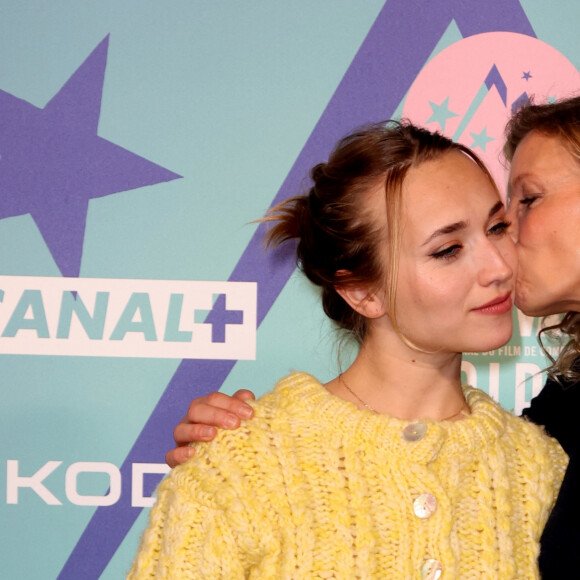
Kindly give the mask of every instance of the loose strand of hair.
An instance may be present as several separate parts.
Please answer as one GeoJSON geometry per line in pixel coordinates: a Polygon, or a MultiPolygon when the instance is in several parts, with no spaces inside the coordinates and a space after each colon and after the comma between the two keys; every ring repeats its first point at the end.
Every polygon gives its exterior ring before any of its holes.
{"type": "MultiPolygon", "coordinates": [[[[576,381],[580,380],[580,369],[577,361],[580,356],[580,313],[576,312],[569,312],[564,315],[561,321],[555,324],[547,326],[541,329],[538,337],[541,348],[551,363],[547,369],[548,375],[559,383],[563,380],[567,380],[576,381]],[[557,333],[569,337],[556,359],[548,350],[543,340],[543,335],[553,338],[557,333]]],[[[563,342],[566,338],[560,337],[560,342],[563,342]]]]}
{"type": "Polygon", "coordinates": [[[269,209],[264,217],[254,220],[255,223],[275,224],[269,228],[264,237],[264,241],[267,248],[276,247],[289,240],[299,238],[303,224],[306,200],[305,196],[300,195],[291,197],[277,204],[269,209]]]}

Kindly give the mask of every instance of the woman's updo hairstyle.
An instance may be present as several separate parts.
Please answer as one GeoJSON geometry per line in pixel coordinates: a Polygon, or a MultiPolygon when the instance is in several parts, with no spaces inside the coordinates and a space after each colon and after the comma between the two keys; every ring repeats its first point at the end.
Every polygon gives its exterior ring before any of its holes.
{"type": "Polygon", "coordinates": [[[384,286],[387,290],[387,311],[394,326],[398,330],[394,314],[400,239],[399,225],[403,181],[409,169],[451,151],[460,151],[472,158],[493,181],[482,163],[472,151],[440,134],[417,127],[406,121],[387,121],[360,128],[339,141],[326,163],[319,163],[310,172],[312,185],[307,194],[293,197],[272,208],[264,220],[276,222],[266,235],[268,245],[278,245],[288,240],[297,239],[297,263],[311,282],[321,287],[324,312],[340,327],[350,331],[359,342],[364,338],[367,328],[367,320],[348,306],[334,288],[338,286],[384,286]],[[387,227],[381,226],[381,220],[372,215],[366,200],[368,190],[383,184],[385,192],[387,227]],[[386,272],[380,264],[378,246],[385,243],[390,253],[386,272]]]}

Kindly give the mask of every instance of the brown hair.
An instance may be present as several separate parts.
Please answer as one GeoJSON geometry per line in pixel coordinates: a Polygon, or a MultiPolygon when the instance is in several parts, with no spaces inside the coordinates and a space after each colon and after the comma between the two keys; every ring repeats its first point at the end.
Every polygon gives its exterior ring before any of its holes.
{"type": "Polygon", "coordinates": [[[453,151],[461,152],[471,158],[494,183],[489,173],[477,156],[469,149],[436,132],[417,127],[406,121],[388,121],[362,127],[339,141],[326,163],[319,163],[311,171],[312,186],[306,195],[293,197],[272,208],[265,220],[276,222],[267,235],[268,244],[277,245],[287,240],[297,239],[297,262],[309,280],[321,287],[324,312],[340,327],[350,331],[360,343],[367,332],[367,320],[348,306],[336,291],[336,287],[363,284],[373,287],[385,283],[387,299],[387,311],[394,327],[399,332],[395,316],[396,292],[400,238],[399,224],[403,182],[410,168],[453,151]],[[366,207],[365,197],[370,188],[380,183],[384,184],[387,225],[383,228],[366,207]],[[389,256],[386,272],[380,264],[378,246],[387,243],[389,256]]]}
{"type": "Polygon", "coordinates": [[[531,132],[537,132],[547,135],[561,138],[563,144],[576,159],[580,160],[580,95],[557,102],[537,105],[531,101],[518,109],[508,123],[505,130],[506,140],[504,147],[504,154],[508,161],[512,161],[516,149],[522,140],[531,132]]]}
{"type": "MultiPolygon", "coordinates": [[[[575,96],[558,102],[538,105],[531,101],[522,107],[515,113],[506,127],[506,142],[504,146],[504,154],[510,163],[518,146],[529,133],[534,132],[553,137],[557,137],[576,160],[580,163],[580,96],[575,96]]],[[[574,380],[580,380],[580,365],[574,363],[580,354],[580,312],[567,312],[560,323],[548,326],[542,329],[539,337],[542,348],[552,363],[548,370],[549,374],[556,379],[563,378],[574,380]],[[553,358],[543,345],[542,338],[543,333],[550,335],[561,334],[565,343],[557,359],[553,358]]]]}

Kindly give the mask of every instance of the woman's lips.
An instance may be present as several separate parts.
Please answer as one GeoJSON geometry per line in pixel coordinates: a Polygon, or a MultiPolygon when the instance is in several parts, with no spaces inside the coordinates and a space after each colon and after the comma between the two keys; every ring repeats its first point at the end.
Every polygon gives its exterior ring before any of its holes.
{"type": "Polygon", "coordinates": [[[497,298],[479,307],[473,309],[474,312],[485,314],[504,314],[512,309],[512,300],[510,291],[504,295],[497,298]]]}

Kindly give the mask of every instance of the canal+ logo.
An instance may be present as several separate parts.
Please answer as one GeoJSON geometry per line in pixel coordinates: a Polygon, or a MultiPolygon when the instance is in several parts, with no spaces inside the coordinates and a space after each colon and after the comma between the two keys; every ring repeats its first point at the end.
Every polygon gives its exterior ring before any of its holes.
{"type": "Polygon", "coordinates": [[[257,287],[255,283],[204,282],[149,280],[83,279],[79,277],[89,200],[176,179],[180,176],[97,135],[108,46],[108,36],[97,47],[44,108],[39,108],[0,89],[0,165],[0,186],[5,193],[0,209],[0,221],[28,215],[32,218],[63,277],[0,276],[0,353],[88,356],[129,356],[133,357],[255,359],[257,287]]]}

